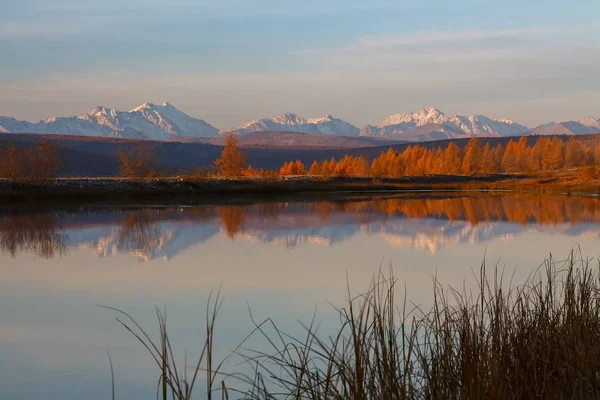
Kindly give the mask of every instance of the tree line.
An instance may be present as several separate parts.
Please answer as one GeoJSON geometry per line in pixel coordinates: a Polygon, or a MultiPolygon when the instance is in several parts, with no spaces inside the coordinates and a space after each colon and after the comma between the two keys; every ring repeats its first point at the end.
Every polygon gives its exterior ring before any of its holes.
{"type": "Polygon", "coordinates": [[[221,156],[214,165],[213,173],[217,176],[232,177],[239,176],[274,175],[286,176],[297,175],[308,175],[330,177],[368,176],[398,178],[403,176],[444,175],[460,175],[508,173],[535,173],[565,169],[583,168],[587,178],[592,179],[600,176],[600,144],[590,146],[573,137],[566,142],[558,138],[539,138],[534,145],[529,145],[526,137],[521,137],[518,141],[510,140],[505,148],[501,143],[493,147],[487,142],[484,146],[478,138],[471,138],[463,150],[452,141],[445,148],[439,147],[433,149],[418,145],[409,146],[400,153],[391,147],[369,163],[365,157],[346,155],[338,159],[334,158],[320,161],[315,160],[308,168],[299,160],[285,162],[278,171],[257,171],[245,165],[244,157],[237,147],[237,137],[230,136],[221,156]]]}
{"type": "MultiPolygon", "coordinates": [[[[410,145],[400,152],[390,148],[370,162],[363,156],[346,155],[338,159],[316,160],[309,166],[305,166],[301,160],[287,161],[277,170],[255,169],[249,165],[239,148],[237,135],[230,135],[219,158],[208,168],[201,168],[193,172],[185,171],[179,174],[192,178],[219,177],[269,177],[303,175],[326,177],[344,177],[361,176],[398,178],[403,176],[492,174],[501,173],[523,173],[532,174],[549,171],[582,168],[587,179],[600,178],[600,144],[588,145],[574,137],[566,141],[556,138],[540,137],[533,145],[529,145],[526,137],[509,141],[505,148],[501,143],[493,147],[487,142],[484,146],[478,138],[471,138],[463,150],[452,141],[445,147],[430,148],[419,145],[410,145]]],[[[16,147],[13,143],[0,151],[0,178],[13,181],[28,181],[40,183],[56,177],[63,163],[62,151],[52,143],[43,142],[31,147],[16,147]]],[[[116,156],[120,175],[131,179],[162,176],[157,148],[154,144],[140,137],[121,149],[116,156]]]]}

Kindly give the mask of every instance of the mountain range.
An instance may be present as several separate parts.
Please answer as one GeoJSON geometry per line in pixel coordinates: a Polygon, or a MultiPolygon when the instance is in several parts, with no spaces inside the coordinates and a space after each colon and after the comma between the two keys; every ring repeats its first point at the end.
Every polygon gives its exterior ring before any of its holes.
{"type": "Polygon", "coordinates": [[[141,133],[148,139],[163,140],[186,138],[211,141],[229,134],[244,135],[263,132],[280,133],[298,133],[314,135],[346,137],[361,137],[413,142],[474,137],[504,137],[522,135],[572,135],[600,133],[600,119],[587,117],[578,121],[554,122],[544,124],[532,129],[508,119],[491,118],[483,115],[464,116],[456,115],[449,116],[434,107],[426,107],[416,112],[405,114],[392,114],[377,125],[368,125],[361,129],[347,122],[329,115],[317,118],[304,118],[292,113],[288,113],[271,118],[249,121],[237,127],[226,129],[219,129],[204,121],[190,116],[168,103],[160,104],[146,103],[129,111],[120,111],[100,106],[89,112],[78,116],[49,118],[36,123],[22,121],[9,117],[0,117],[0,133],[42,133],[125,138],[135,137],[141,133]]]}
{"type": "Polygon", "coordinates": [[[142,132],[146,138],[157,140],[165,140],[176,136],[195,137],[212,137],[218,134],[218,129],[202,120],[189,116],[168,103],[157,105],[150,103],[146,103],[127,112],[120,111],[100,106],[89,112],[78,116],[50,118],[36,123],[21,121],[8,117],[0,117],[0,132],[11,133],[29,132],[33,133],[72,134],[88,136],[115,137],[132,138],[142,132]]]}

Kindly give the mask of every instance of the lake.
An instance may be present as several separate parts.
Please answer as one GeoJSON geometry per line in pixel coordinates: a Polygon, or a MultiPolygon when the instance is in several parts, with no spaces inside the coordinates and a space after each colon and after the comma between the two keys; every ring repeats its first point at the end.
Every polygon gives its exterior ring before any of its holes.
{"type": "MultiPolygon", "coordinates": [[[[119,313],[99,306],[115,307],[134,316],[152,335],[158,334],[155,306],[166,310],[171,339],[177,354],[192,360],[202,345],[207,302],[211,292],[221,287],[223,302],[217,320],[214,358],[226,357],[254,328],[249,313],[258,322],[270,317],[283,330],[302,337],[302,323],[308,324],[314,318],[324,336],[334,331],[339,320],[335,307],[344,305],[345,297],[365,291],[377,270],[391,268],[414,304],[430,304],[434,275],[446,287],[476,287],[475,277],[484,259],[490,268],[497,266],[517,283],[523,282],[550,254],[562,260],[576,247],[587,257],[600,256],[600,199],[593,197],[475,193],[416,193],[366,195],[332,199],[320,198],[258,202],[230,201],[226,204],[133,206],[27,208],[0,207],[0,397],[10,399],[109,399],[112,393],[108,351],[114,364],[117,398],[138,399],[154,398],[158,371],[143,347],[115,320],[119,313]]],[[[262,339],[251,337],[244,346],[259,349],[269,347],[262,339]]],[[[237,370],[240,359],[233,356],[223,367],[229,372],[237,370]]]]}

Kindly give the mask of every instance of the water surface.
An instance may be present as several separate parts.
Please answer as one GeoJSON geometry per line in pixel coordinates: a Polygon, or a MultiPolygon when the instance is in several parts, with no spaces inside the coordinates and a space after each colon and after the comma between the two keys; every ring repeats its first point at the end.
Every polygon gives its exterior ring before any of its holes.
{"type": "MultiPolygon", "coordinates": [[[[270,316],[282,329],[302,335],[302,329],[297,321],[309,322],[315,314],[324,336],[336,326],[337,318],[332,305],[342,305],[347,294],[346,281],[350,281],[352,294],[366,289],[375,271],[391,264],[396,278],[407,287],[409,299],[420,305],[431,301],[432,276],[451,286],[473,285],[473,275],[485,257],[489,264],[506,268],[521,283],[551,251],[557,258],[565,258],[573,247],[579,246],[584,256],[599,256],[600,232],[600,199],[583,197],[475,194],[465,195],[419,194],[328,200],[267,202],[263,203],[191,206],[100,207],[58,208],[41,211],[13,208],[0,214],[0,397],[14,399],[110,399],[110,372],[106,352],[110,352],[114,363],[118,398],[153,398],[157,376],[151,359],[115,320],[116,314],[97,305],[116,307],[132,314],[152,332],[156,334],[154,305],[166,306],[172,338],[179,355],[195,355],[203,338],[205,305],[210,292],[221,285],[225,299],[218,319],[217,356],[224,356],[240,342],[252,328],[248,309],[258,321],[270,316]]],[[[236,369],[233,360],[226,368],[236,369]]]]}

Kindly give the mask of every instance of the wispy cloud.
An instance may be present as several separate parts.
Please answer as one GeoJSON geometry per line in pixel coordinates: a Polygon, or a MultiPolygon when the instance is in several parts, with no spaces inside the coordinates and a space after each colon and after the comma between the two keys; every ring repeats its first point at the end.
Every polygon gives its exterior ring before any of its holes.
{"type": "Polygon", "coordinates": [[[374,56],[390,54],[398,54],[401,50],[411,55],[451,60],[456,58],[469,59],[483,58],[488,59],[518,55],[526,56],[532,49],[553,48],[564,44],[575,47],[591,43],[597,44],[596,35],[600,35],[600,28],[596,25],[585,25],[581,26],[555,27],[544,27],[494,30],[470,29],[455,31],[429,30],[425,31],[363,36],[348,43],[333,47],[303,50],[294,53],[301,55],[321,55],[326,54],[333,57],[340,56],[374,56]]]}
{"type": "Polygon", "coordinates": [[[499,30],[495,31],[475,30],[453,31],[434,31],[414,32],[403,34],[398,34],[374,36],[360,38],[350,47],[361,48],[388,48],[392,47],[422,45],[441,43],[458,43],[477,42],[501,39],[521,39],[529,37],[542,37],[556,31],[549,29],[524,28],[526,29],[499,30]]]}

